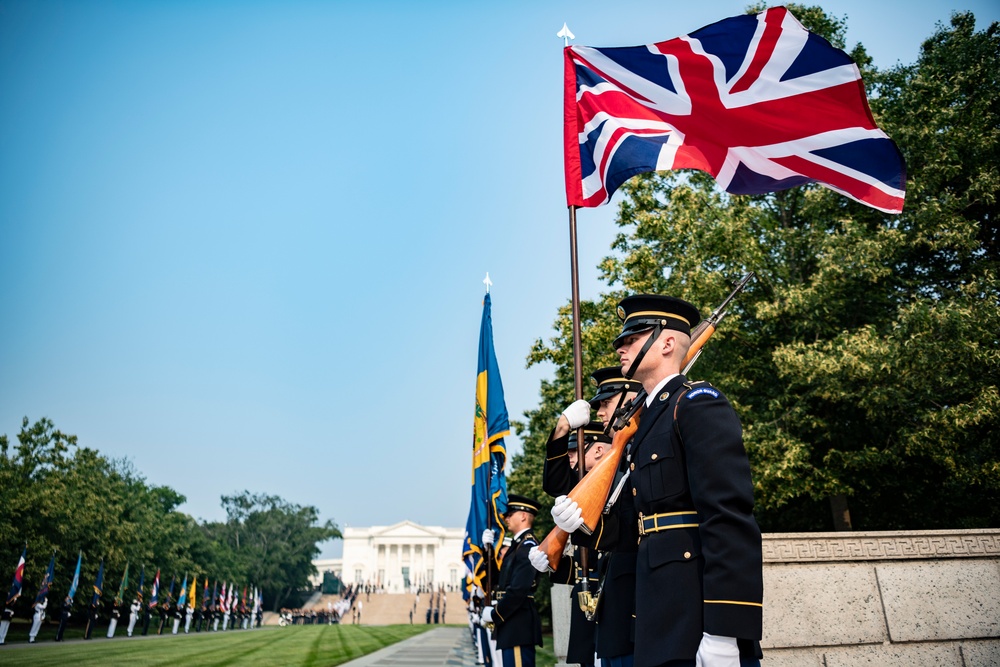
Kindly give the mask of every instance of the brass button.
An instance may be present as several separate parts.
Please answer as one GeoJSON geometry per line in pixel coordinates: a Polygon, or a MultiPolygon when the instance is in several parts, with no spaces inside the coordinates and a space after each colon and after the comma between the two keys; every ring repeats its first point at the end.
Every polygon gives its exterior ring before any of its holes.
{"type": "Polygon", "coordinates": [[[632,490],[633,496],[636,496],[637,491],[636,490],[634,487],[632,490]]]}
{"type": "Polygon", "coordinates": [[[684,558],[686,559],[690,559],[691,557],[691,553],[689,552],[685,552],[684,554],[684,558]]]}
{"type": "Polygon", "coordinates": [[[658,457],[659,456],[655,453],[653,453],[651,457],[651,460],[656,460],[658,457]]]}
{"type": "Polygon", "coordinates": [[[630,470],[634,471],[635,467],[635,465],[636,464],[632,463],[630,465],[630,470]]]}

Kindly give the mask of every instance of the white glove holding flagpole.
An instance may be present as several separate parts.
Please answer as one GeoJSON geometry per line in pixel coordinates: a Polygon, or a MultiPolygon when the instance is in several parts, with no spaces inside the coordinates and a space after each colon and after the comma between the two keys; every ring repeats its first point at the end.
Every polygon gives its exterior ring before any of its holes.
{"type": "Polygon", "coordinates": [[[482,535],[482,542],[484,546],[492,546],[495,542],[495,535],[493,529],[485,529],[482,535]]]}
{"type": "Polygon", "coordinates": [[[568,423],[571,429],[577,429],[590,423],[591,407],[589,402],[582,399],[578,399],[572,403],[563,411],[562,416],[566,417],[568,423]]]}
{"type": "Polygon", "coordinates": [[[534,568],[541,573],[545,573],[550,570],[548,556],[545,552],[541,551],[536,545],[529,550],[529,560],[534,568]]]}
{"type": "Polygon", "coordinates": [[[481,620],[484,624],[488,623],[493,622],[493,606],[488,606],[484,607],[481,613],[481,620]]]}
{"type": "Polygon", "coordinates": [[[584,522],[582,515],[582,511],[576,502],[567,496],[563,495],[558,497],[555,501],[551,511],[554,521],[558,527],[567,532],[571,533],[578,529],[584,522]]]}
{"type": "Polygon", "coordinates": [[[740,667],[739,651],[736,638],[712,635],[703,631],[703,638],[700,642],[696,657],[696,667],[740,667]]]}

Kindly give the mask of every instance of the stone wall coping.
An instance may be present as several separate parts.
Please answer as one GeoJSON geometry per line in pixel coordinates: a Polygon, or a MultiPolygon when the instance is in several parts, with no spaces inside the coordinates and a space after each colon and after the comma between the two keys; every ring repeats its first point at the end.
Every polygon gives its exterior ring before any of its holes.
{"type": "Polygon", "coordinates": [[[762,537],[763,563],[844,562],[958,558],[1000,558],[1000,529],[956,529],[948,530],[846,532],[798,533],[765,533],[762,537]]]}

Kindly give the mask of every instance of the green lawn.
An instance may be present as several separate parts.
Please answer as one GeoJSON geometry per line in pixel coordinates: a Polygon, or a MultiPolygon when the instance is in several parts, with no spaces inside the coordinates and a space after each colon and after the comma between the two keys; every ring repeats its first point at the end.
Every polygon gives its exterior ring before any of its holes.
{"type": "MultiPolygon", "coordinates": [[[[0,663],[5,667],[27,666],[40,667],[72,665],[76,667],[112,667],[117,665],[189,667],[234,665],[240,667],[327,667],[343,663],[438,626],[418,625],[378,626],[353,625],[325,625],[317,626],[264,627],[250,631],[231,631],[127,638],[119,631],[119,636],[110,641],[104,636],[87,641],[71,641],[56,643],[42,634],[36,644],[28,645],[20,642],[0,648],[0,663]]],[[[83,633],[67,633],[67,639],[78,637],[83,633]]]]}

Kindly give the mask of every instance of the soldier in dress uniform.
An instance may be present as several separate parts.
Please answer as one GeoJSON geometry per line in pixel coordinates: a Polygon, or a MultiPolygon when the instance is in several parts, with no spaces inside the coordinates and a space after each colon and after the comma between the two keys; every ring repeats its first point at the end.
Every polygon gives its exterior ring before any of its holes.
{"type": "MultiPolygon", "coordinates": [[[[581,665],[587,667],[595,664],[596,648],[596,627],[593,619],[588,617],[579,601],[579,594],[583,589],[583,568],[579,548],[572,545],[570,554],[562,556],[558,568],[549,575],[553,583],[572,584],[571,599],[570,632],[566,659],[568,663],[581,665]]],[[[566,438],[549,439],[543,473],[543,489],[551,496],[558,497],[569,493],[579,480],[578,465],[579,458],[578,431],[571,431],[566,438]]],[[[611,437],[605,434],[603,422],[593,421],[584,427],[585,444],[583,450],[585,470],[590,471],[603,457],[606,449],[611,443],[611,437]]],[[[597,591],[598,580],[597,573],[599,558],[596,552],[590,551],[587,560],[587,590],[593,594],[597,591]]],[[[549,569],[548,556],[536,547],[529,552],[529,558],[534,566],[542,573],[549,569]]]]}
{"type": "Polygon", "coordinates": [[[32,624],[29,633],[29,643],[34,643],[44,620],[47,606],[47,595],[40,602],[36,602],[33,606],[33,613],[32,624]]]}
{"type": "Polygon", "coordinates": [[[107,638],[114,638],[114,637],[121,614],[120,605],[120,601],[116,597],[112,602],[112,606],[110,614],[109,629],[108,627],[107,638]]]}
{"type": "Polygon", "coordinates": [[[482,612],[482,622],[495,624],[494,635],[497,647],[501,651],[503,667],[535,667],[535,646],[542,646],[541,623],[533,598],[538,573],[529,560],[528,551],[538,543],[530,529],[540,506],[537,502],[524,496],[510,494],[504,520],[513,536],[511,545],[504,555],[494,593],[495,600],[494,605],[485,607],[482,612]]]}
{"type": "Polygon", "coordinates": [[[760,530],[753,516],[753,489],[739,418],[721,391],[704,382],[690,382],[681,373],[681,364],[690,346],[690,329],[701,320],[697,307],[681,299],[656,295],[636,295],[622,299],[617,309],[624,328],[614,343],[626,377],[640,381],[647,394],[633,442],[628,485],[638,514],[639,541],[636,568],[635,667],[654,667],[759,665],[762,624],[762,559],[760,530]]]}
{"type": "Polygon", "coordinates": [[[157,629],[157,633],[158,635],[162,634],[168,618],[171,614],[171,595],[168,593],[163,603],[159,605],[158,612],[159,619],[157,629]]]}
{"type": "Polygon", "coordinates": [[[72,605],[72,599],[67,594],[62,604],[60,612],[60,621],[57,630],[55,641],[62,641],[64,632],[69,619],[71,615],[72,605]]]}
{"type": "Polygon", "coordinates": [[[5,605],[0,616],[0,645],[4,645],[9,628],[9,627],[14,615],[14,609],[9,605],[5,605]]]}
{"type": "Polygon", "coordinates": [[[127,629],[127,636],[131,638],[135,625],[139,618],[140,613],[142,609],[142,604],[138,598],[134,598],[130,606],[129,623],[127,629]]]}
{"type": "Polygon", "coordinates": [[[87,622],[85,628],[84,639],[87,640],[91,639],[92,633],[98,622],[100,612],[99,601],[91,604],[88,608],[87,615],[87,622]]]}
{"type": "MultiPolygon", "coordinates": [[[[631,667],[633,663],[634,635],[636,550],[638,540],[637,517],[630,493],[623,493],[629,471],[631,442],[627,442],[612,486],[609,500],[592,534],[588,536],[581,531],[571,532],[573,544],[595,549],[599,554],[599,581],[595,594],[598,599],[596,614],[596,656],[602,660],[602,667],[631,667]]],[[[590,377],[598,389],[590,402],[606,431],[613,431],[609,428],[617,411],[630,403],[636,396],[641,386],[638,382],[625,377],[620,366],[597,369],[590,377]]],[[[577,528],[579,523],[568,525],[561,521],[562,506],[569,499],[561,496],[553,508],[553,517],[562,529],[577,528]]]]}
{"type": "Polygon", "coordinates": [[[140,616],[139,621],[140,634],[144,637],[149,633],[149,623],[153,616],[153,611],[150,607],[152,600],[142,605],[142,616],[140,616]]]}

